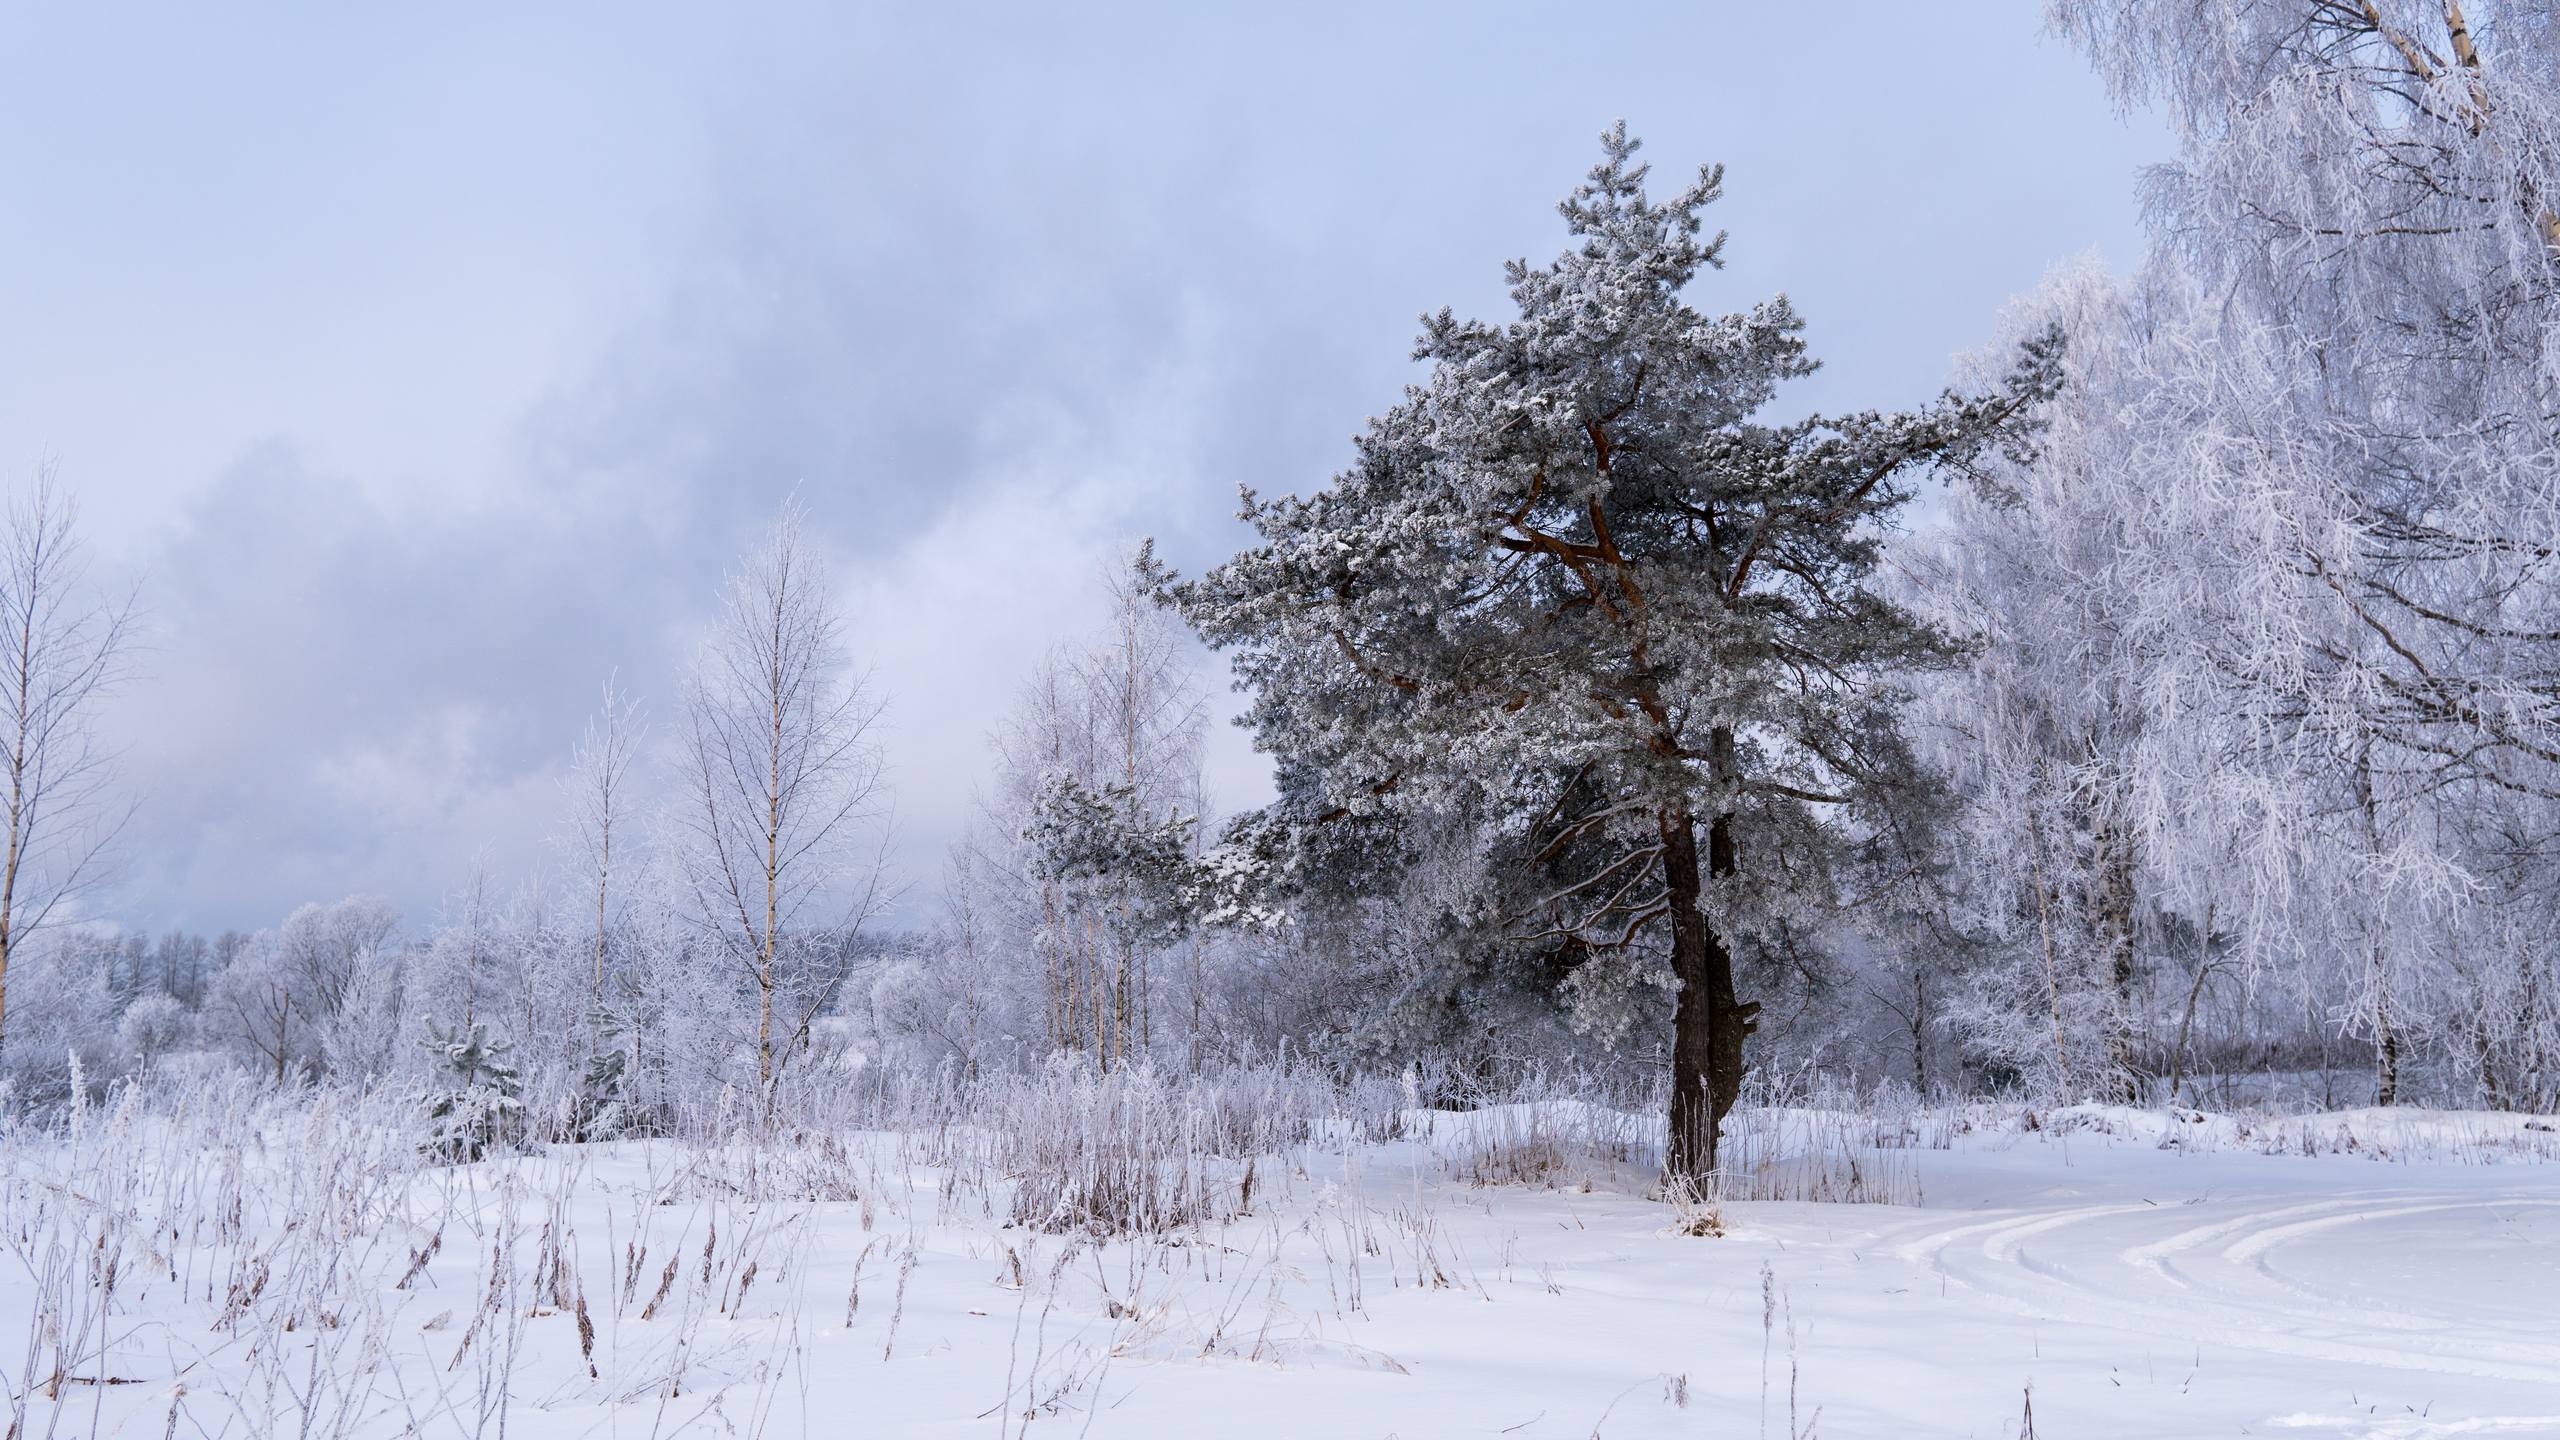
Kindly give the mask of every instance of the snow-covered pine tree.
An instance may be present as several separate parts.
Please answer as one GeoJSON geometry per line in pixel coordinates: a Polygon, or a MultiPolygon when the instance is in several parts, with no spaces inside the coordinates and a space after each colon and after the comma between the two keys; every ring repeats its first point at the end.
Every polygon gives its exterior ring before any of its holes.
{"type": "Polygon", "coordinates": [[[423,1045],[437,1064],[437,1079],[421,1097],[432,1129],[424,1153],[438,1163],[457,1164],[479,1160],[495,1144],[511,1140],[522,1126],[521,1073],[511,1059],[512,1044],[489,1037],[486,1024],[475,1020],[449,1031],[429,1019],[423,1045]]]}
{"type": "Polygon", "coordinates": [[[1573,937],[1594,952],[1628,948],[1666,927],[1677,981],[1667,1168],[1691,1177],[1713,1169],[1719,1121],[1735,1100],[1756,1008],[1735,993],[1736,948],[1787,936],[1829,870],[1851,813],[1908,774],[1889,675],[1948,655],[1944,637],[1872,590],[1880,532],[1920,474],[2026,438],[2029,407],[2052,388],[2059,340],[2039,340],[1995,393],[1946,397],[1924,411],[1758,421],[1781,382],[1810,372],[1797,316],[1782,297],[1725,317],[1691,310],[1681,292],[1724,244],[1701,236],[1700,213],[1720,192],[1719,168],[1657,205],[1623,123],[1603,137],[1604,157],[1560,208],[1577,245],[1546,266],[1508,266],[1518,319],[1503,326],[1431,316],[1416,350],[1432,373],[1360,438],[1355,462],[1324,492],[1243,506],[1262,541],[1192,581],[1157,571],[1157,587],[1213,645],[1235,652],[1263,748],[1315,770],[1340,814],[1404,805],[1422,813],[1470,786],[1517,801],[1505,823],[1534,834],[1540,862],[1572,850],[1589,857],[1581,877],[1519,906],[1523,934],[1573,937]]]}
{"type": "Polygon", "coordinates": [[[1188,924],[1195,869],[1191,838],[1197,817],[1176,813],[1157,821],[1137,810],[1128,786],[1112,785],[1097,791],[1068,774],[1054,775],[1039,793],[1025,837],[1031,845],[1035,875],[1063,886],[1080,900],[1090,890],[1117,947],[1125,950],[1170,943],[1188,924]]]}

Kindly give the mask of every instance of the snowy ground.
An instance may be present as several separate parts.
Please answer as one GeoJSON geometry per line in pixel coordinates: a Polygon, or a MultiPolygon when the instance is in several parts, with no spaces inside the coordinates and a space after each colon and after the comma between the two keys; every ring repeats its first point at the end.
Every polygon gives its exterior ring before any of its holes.
{"type": "Polygon", "coordinates": [[[1419,1117],[1399,1140],[1318,1142],[1218,1174],[1216,1216],[1147,1238],[1092,1241],[1010,1224],[1013,1187],[970,1132],[864,1136],[777,1151],[624,1144],[444,1169],[400,1163],[408,1144],[354,1111],[296,1121],[265,1111],[238,1146],[203,1124],[95,1116],[78,1137],[10,1138],[0,1208],[14,1259],[0,1285],[0,1363],[28,1435],[994,1436],[1289,1437],[2003,1436],[2048,1437],[2560,1435],[2560,1172],[2554,1135],[2512,1117],[2341,1116],[2275,1127],[2087,1108],[2035,1117],[1935,1116],[1876,1151],[1873,1119],[1763,1121],[1763,1146],[1830,1147],[1774,1164],[1799,1190],[1824,1166],[1920,1205],[1727,1200],[1714,1237],[1700,1214],[1646,1199],[1636,1163],[1607,1160],[1630,1129],[1513,1114],[1419,1117]],[[1476,1184],[1485,1173],[1543,1176],[1537,1183],[1476,1184]]]}

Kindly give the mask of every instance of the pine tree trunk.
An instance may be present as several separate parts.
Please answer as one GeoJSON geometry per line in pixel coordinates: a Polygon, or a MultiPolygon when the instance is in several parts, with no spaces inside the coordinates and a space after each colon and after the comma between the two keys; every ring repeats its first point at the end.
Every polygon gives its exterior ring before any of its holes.
{"type": "MultiPolygon", "coordinates": [[[[1666,1170],[1673,1178],[1703,1181],[1716,1166],[1720,1124],[1736,1100],[1744,1071],[1743,1048],[1758,1006],[1737,1003],[1730,953],[1704,914],[1695,817],[1683,808],[1663,811],[1658,819],[1673,945],[1673,967],[1680,984],[1675,1010],[1666,1170]]],[[[1713,876],[1732,874],[1736,857],[1729,821],[1719,818],[1710,824],[1708,865],[1713,876]]]]}

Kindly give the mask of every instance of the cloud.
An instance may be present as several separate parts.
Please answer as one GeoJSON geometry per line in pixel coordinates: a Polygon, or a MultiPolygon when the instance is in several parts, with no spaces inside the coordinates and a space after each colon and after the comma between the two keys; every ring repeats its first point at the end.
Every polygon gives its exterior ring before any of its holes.
{"type": "MultiPolygon", "coordinates": [[[[2118,130],[2094,81],[1998,7],[1849,6],[1808,66],[1790,12],[1682,5],[1624,14],[1611,43],[1583,53],[1529,8],[847,7],[807,4],[707,20],[696,9],[611,6],[442,33],[396,14],[215,30],[130,63],[169,82],[98,94],[41,76],[12,103],[41,106],[80,153],[0,151],[38,190],[0,222],[0,274],[50,277],[6,297],[15,343],[0,355],[0,453],[60,452],[114,551],[143,565],[160,643],[114,720],[144,799],[123,906],[141,923],[266,924],[301,900],[374,890],[426,914],[485,850],[494,870],[537,865],[559,768],[608,673],[667,716],[691,632],[732,560],[794,493],[837,558],[858,655],[884,686],[908,875],[926,882],[984,770],[983,740],[1030,660],[1098,619],[1098,570],[1142,534],[1192,570],[1234,547],[1234,489],[1308,489],[1348,457],[1347,436],[1409,378],[1414,314],[1443,304],[1498,315],[1501,258],[1559,244],[1552,203],[1593,158],[1592,135],[1624,113],[1667,173],[1728,159],[1733,268],[1703,283],[1709,307],[1793,291],[1831,365],[1803,403],[1897,403],[1921,396],[2054,256],[2131,237],[2130,171],[2145,142],[2118,130]],[[240,62],[247,99],[192,79],[240,62]]],[[[1240,735],[1213,746],[1222,801],[1249,804],[1263,782],[1240,735]]],[[[37,40],[68,56],[114,47],[67,11],[37,40]]]]}
{"type": "Polygon", "coordinates": [[[155,921],[223,927],[274,918],[300,899],[374,890],[426,910],[483,846],[529,864],[550,819],[550,782],[605,674],[663,674],[666,632],[682,599],[647,583],[662,553],[653,536],[600,514],[518,506],[453,514],[387,506],[278,443],[234,463],[159,547],[145,583],[152,639],[145,674],[110,717],[143,804],[128,840],[128,904],[155,921]]]}

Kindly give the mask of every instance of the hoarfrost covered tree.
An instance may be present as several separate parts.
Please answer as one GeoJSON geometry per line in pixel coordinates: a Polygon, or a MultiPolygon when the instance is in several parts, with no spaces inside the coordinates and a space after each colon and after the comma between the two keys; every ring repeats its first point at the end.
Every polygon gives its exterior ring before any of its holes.
{"type": "MultiPolygon", "coordinates": [[[[1051,1049],[1083,1051],[1105,1069],[1147,1055],[1156,1040],[1155,980],[1178,938],[1167,921],[1168,887],[1185,883],[1163,864],[1144,874],[1111,860],[1122,839],[1159,861],[1166,846],[1195,853],[1205,797],[1200,773],[1205,714],[1187,638],[1150,600],[1133,571],[1116,567],[1105,574],[1109,621],[1098,634],[1043,658],[995,735],[996,775],[974,837],[969,873],[987,895],[986,923],[1005,927],[1039,966],[1043,1027],[1051,1049]]],[[[1197,1035],[1195,1005],[1185,1027],[1197,1035]]]]}
{"type": "Polygon", "coordinates": [[[716,937],[706,936],[672,847],[651,847],[642,866],[630,873],[635,903],[620,917],[615,943],[609,1072],[587,1087],[589,1129],[635,1125],[646,1128],[665,1123],[685,1103],[737,1082],[736,1061],[753,1050],[752,991],[743,981],[737,961],[716,937]]]}
{"type": "Polygon", "coordinates": [[[478,1021],[482,993],[493,963],[494,917],[485,856],[475,857],[464,890],[449,903],[459,906],[460,924],[448,928],[442,937],[455,952],[460,988],[460,1024],[467,1029],[478,1021]]]}
{"type": "Polygon", "coordinates": [[[364,969],[382,953],[399,920],[397,909],[380,897],[354,896],[329,905],[306,904],[289,915],[277,932],[277,950],[286,969],[294,977],[297,990],[322,1024],[340,1014],[364,969]]]}
{"type": "Polygon", "coordinates": [[[2504,1104],[2549,1087],[2560,1047],[2547,946],[2560,879],[2560,472],[2560,139],[2560,30],[2544,5],[2417,0],[2060,0],[2049,10],[2129,102],[2158,102],[2179,130],[2179,158],[2150,181],[2160,267],[2188,274],[2203,297],[2201,341],[2133,401],[2150,423],[2116,433],[2157,457],[2153,478],[2186,506],[2181,549],[2155,548],[2201,604],[2189,638],[2209,663],[2182,670],[2212,688],[2177,718],[2234,732],[2250,767],[2292,796],[2281,860],[2256,869],[2256,889],[2315,898],[2284,917],[2261,915],[2251,943],[2328,955],[2351,992],[2341,1018],[2374,1046],[2377,1091],[2392,1098],[2415,1051],[2504,1104]]]}
{"type": "Polygon", "coordinates": [[[5,1057],[6,1084],[15,1099],[47,1103],[68,1097],[80,1080],[100,1081],[114,1073],[118,1038],[110,973],[118,948],[113,939],[76,926],[58,925],[29,941],[20,953],[13,1041],[5,1057]]]}
{"type": "MultiPolygon", "coordinates": [[[[1076,904],[1105,911],[1112,945],[1124,955],[1152,950],[1171,942],[1190,926],[1206,878],[1194,857],[1197,816],[1179,811],[1156,819],[1139,810],[1125,785],[1095,791],[1071,776],[1060,775],[1041,790],[1028,831],[1037,876],[1061,887],[1076,904]]],[[[1121,999],[1105,1036],[1116,1032],[1123,1043],[1100,1052],[1104,1064],[1142,1048],[1142,1032],[1131,1034],[1128,998],[1136,988],[1137,962],[1124,961],[1107,994],[1121,999]]]]}
{"type": "Polygon", "coordinates": [[[1507,800],[1501,822],[1532,836],[1532,862],[1578,854],[1581,874],[1520,908],[1526,933],[1572,937],[1593,954],[1625,949],[1665,927],[1678,991],[1673,1032],[1669,1170],[1692,1177],[1714,1168],[1718,1125],[1740,1090],[1755,1007],[1736,994],[1736,955],[1797,947],[1861,811],[1911,774],[1889,675],[1944,660],[1948,643],[1870,585],[1882,529],[1931,467],[1964,467],[1988,447],[2025,441],[2027,407],[2050,391],[2058,342],[2040,337],[2001,386],[1919,411],[1769,423],[1757,418],[1782,382],[1809,372],[1797,316],[1782,298],[1721,318],[1691,310],[1681,293],[1724,243],[1701,237],[1700,213],[1721,191],[1717,169],[1657,205],[1622,125],[1604,137],[1604,159],[1560,209],[1578,246],[1543,267],[1515,261],[1507,271],[1520,318],[1502,326],[1432,316],[1416,349],[1431,375],[1368,429],[1352,467],[1315,496],[1244,504],[1262,542],[1193,581],[1158,575],[1164,593],[1213,645],[1236,651],[1262,747],[1315,773],[1332,812],[1427,811],[1471,790],[1507,800]]]}
{"type": "Polygon", "coordinates": [[[2212,344],[2191,288],[2172,272],[2127,287],[2084,264],[2061,271],[2009,318],[2012,333],[2039,334],[2058,326],[2074,337],[2060,394],[2039,411],[2044,429],[2031,464],[1988,458],[1980,485],[1955,494],[1929,537],[1900,548],[1901,592],[1935,623],[1972,643],[1964,664],[1921,685],[1918,734],[1958,794],[1946,923],[1925,939],[1943,961],[1981,950],[1948,1011],[1979,1058],[2045,1093],[2133,1097],[2155,1070],[2180,1068],[2191,1012],[2164,1043],[2147,993],[2166,954],[2192,959],[2181,993],[2192,1005],[2215,964],[2215,947],[2242,910],[2282,902],[2273,885],[2253,891],[2247,877],[2280,869],[2301,837],[2281,824],[2282,786],[2243,762],[2269,739],[2218,699],[2229,679],[2213,660],[2213,635],[2263,608],[2267,580],[2218,565],[2203,535],[2235,517],[2184,486],[2196,412],[2215,392],[2198,363],[2213,354],[2226,384],[2258,385],[2255,355],[2212,344]]]}
{"type": "Polygon", "coordinates": [[[0,539],[0,748],[6,807],[6,842],[0,845],[0,1043],[6,1039],[9,963],[21,947],[101,880],[109,846],[131,811],[113,800],[111,756],[96,729],[98,707],[127,675],[136,616],[132,596],[102,596],[92,585],[77,528],[77,507],[46,464],[27,487],[12,495],[0,539]]]}
{"type": "Polygon", "coordinates": [[[265,1071],[274,1085],[284,1085],[293,1066],[316,1053],[316,1027],[297,998],[297,977],[283,964],[272,932],[260,932],[238,948],[212,985],[211,1004],[228,1017],[227,1037],[239,1045],[248,1064],[265,1071]]]}
{"type": "Polygon", "coordinates": [[[1655,957],[1630,950],[1578,955],[1570,944],[1525,945],[1506,935],[1506,908],[1518,894],[1518,843],[1499,834],[1499,809],[1477,797],[1420,814],[1377,813],[1308,826],[1289,818],[1323,812],[1329,802],[1303,767],[1283,766],[1276,803],[1231,823],[1221,849],[1255,855],[1264,874],[1262,902],[1286,914],[1288,924],[1262,936],[1246,935],[1248,966],[1226,1004],[1254,1016],[1253,1031],[1291,1037],[1297,1046],[1351,1068],[1421,1068],[1464,1084],[1484,1081],[1530,1037],[1566,1042],[1534,1047],[1553,1055],[1570,1043],[1555,1021],[1612,1049],[1669,1013],[1660,1005],[1671,978],[1655,957]],[[1346,992],[1376,999],[1348,1008],[1338,1002],[1346,992]]]}
{"type": "Polygon", "coordinates": [[[491,1036],[485,1024],[473,1023],[448,1032],[429,1019],[422,1046],[433,1060],[433,1078],[420,1100],[431,1130],[423,1153],[439,1164],[462,1164],[481,1159],[491,1147],[513,1141],[523,1126],[522,1074],[512,1058],[513,1044],[491,1036]]]}
{"type": "Polygon", "coordinates": [[[583,904],[558,905],[558,888],[535,877],[518,886],[510,903],[494,915],[489,941],[492,965],[485,1009],[493,1032],[521,1046],[527,1100],[549,1113],[563,1103],[574,1103],[588,1058],[585,1051],[593,1036],[589,999],[591,947],[583,904]]]}
{"type": "Polygon", "coordinates": [[[902,1047],[910,1059],[930,1065],[948,1063],[965,1079],[976,1079],[1012,1048],[1027,1011],[1020,1001],[1029,979],[1001,926],[1002,913],[984,860],[982,843],[973,834],[952,846],[945,860],[938,923],[874,980],[868,999],[872,1022],[879,1036],[902,1047]]]}
{"type": "Polygon", "coordinates": [[[153,949],[151,967],[153,981],[162,992],[175,997],[191,1007],[200,1006],[211,959],[211,949],[203,935],[173,930],[163,935],[153,949]]]}
{"type": "Polygon", "coordinates": [[[372,1031],[381,1017],[382,968],[400,963],[387,953],[389,939],[398,922],[397,910],[380,898],[357,896],[326,905],[309,903],[296,909],[275,931],[261,933],[244,946],[216,980],[213,996],[237,1027],[232,1032],[279,1084],[301,1066],[319,1067],[327,1063],[333,1043],[345,1054],[351,1045],[369,1053],[375,1048],[340,1034],[350,1022],[372,1031]]]}
{"type": "Polygon", "coordinates": [[[2263,418],[2226,414],[2228,467],[2277,488],[2261,544],[2272,569],[2296,572],[2334,597],[2366,643],[2278,631],[2265,650],[2233,657],[2310,708],[2304,719],[2386,747],[2385,767],[2548,794],[2556,787],[2560,616],[2547,571],[2560,520],[2553,328],[2560,315],[2560,96],[2549,80],[2560,59],[2560,31],[2542,6],[2490,4],[2472,18],[2453,0],[2342,4],[2323,0],[2068,0],[2052,10],[2128,99],[2159,99],[2181,128],[2180,160],[2154,175],[2151,200],[2167,257],[2194,273],[2242,325],[2269,330],[2300,358],[2263,418]]]}
{"type": "Polygon", "coordinates": [[[139,1069],[148,1071],[162,1056],[183,1048],[193,1029],[193,1016],[185,1004],[165,991],[154,991],[135,1000],[118,1020],[117,1038],[139,1069]]]}
{"type": "Polygon", "coordinates": [[[365,1085],[382,1081],[398,1070],[412,1045],[417,974],[413,955],[402,948],[380,943],[361,956],[337,1012],[320,1031],[320,1060],[329,1077],[352,1084],[365,1085]]]}
{"type": "MultiPolygon", "coordinates": [[[[1206,711],[1186,655],[1186,639],[1145,593],[1137,573],[1116,567],[1105,575],[1111,613],[1105,638],[1082,655],[1078,674],[1099,744],[1094,758],[1118,831],[1188,851],[1202,803],[1200,762],[1206,711]]],[[[1112,962],[1101,1033],[1112,1054],[1143,1054],[1152,1047],[1154,951],[1174,938],[1144,916],[1146,878],[1107,868],[1094,873],[1110,893],[1093,897],[1105,907],[1112,962]]]]}
{"type": "Polygon", "coordinates": [[[604,686],[600,708],[585,728],[562,786],[567,816],[565,844],[589,929],[581,946],[586,1040],[573,1116],[578,1134],[599,1134],[623,1117],[625,1090],[632,1077],[633,1053],[622,1041],[635,1039],[634,989],[627,974],[630,945],[621,913],[630,893],[638,860],[633,770],[647,736],[637,705],[609,679],[604,686]]]}
{"type": "Polygon", "coordinates": [[[1070,913],[1063,884],[1042,874],[1028,835],[1042,792],[1054,776],[1093,772],[1092,720],[1082,705],[1074,671],[1065,653],[1043,656],[1020,688],[1014,704],[990,739],[995,753],[994,789],[980,800],[981,817],[969,838],[974,850],[969,878],[994,887],[992,897],[1020,952],[1037,966],[1045,1042],[1052,1051],[1083,1048],[1097,1028],[1086,1018],[1104,1011],[1091,997],[1099,992],[1099,954],[1090,925],[1070,913]]]}
{"type": "Polygon", "coordinates": [[[588,992],[591,1050],[601,1050],[608,994],[608,967],[620,894],[615,887],[619,878],[627,891],[632,854],[633,767],[646,736],[636,704],[608,680],[598,712],[584,731],[564,791],[569,813],[570,841],[592,890],[592,928],[588,992]],[[622,848],[617,870],[617,840],[622,848]]]}
{"type": "Polygon", "coordinates": [[[885,821],[885,766],[873,734],[883,707],[849,666],[842,618],[825,566],[806,537],[796,502],[729,579],[684,695],[682,739],[687,793],[679,818],[693,922],[751,990],[757,1012],[753,1047],[756,1085],[769,1098],[785,1063],[803,1044],[843,978],[839,961],[810,943],[814,927],[855,932],[884,904],[885,832],[870,855],[858,853],[859,831],[885,821]]]}

